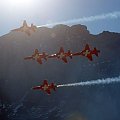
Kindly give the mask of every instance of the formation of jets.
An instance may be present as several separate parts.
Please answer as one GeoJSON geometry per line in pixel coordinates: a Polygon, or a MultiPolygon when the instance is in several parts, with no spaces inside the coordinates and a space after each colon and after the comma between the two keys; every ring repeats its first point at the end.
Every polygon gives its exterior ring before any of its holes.
{"type": "MultiPolygon", "coordinates": [[[[46,62],[49,59],[57,59],[61,60],[65,63],[68,63],[67,57],[68,58],[72,59],[74,56],[83,56],[87,58],[88,60],[93,61],[93,55],[97,56],[98,57],[100,52],[101,51],[96,49],[98,48],[90,49],[90,47],[87,43],[85,47],[81,52],[72,53],[71,50],[69,50],[66,52],[65,52],[63,47],[60,47],[60,49],[57,53],[53,54],[50,55],[44,52],[42,53],[40,53],[38,49],[35,49],[33,54],[30,56],[25,57],[24,59],[27,60],[33,60],[39,63],[39,64],[43,64],[42,63],[43,58],[46,62]]],[[[45,91],[49,96],[51,93],[51,91],[56,91],[56,88],[59,87],[59,86],[53,83],[49,84],[47,80],[44,80],[42,85],[33,87],[32,86],[32,90],[38,90],[45,91]]],[[[36,31],[37,29],[37,27],[35,25],[31,24],[31,26],[28,26],[26,21],[24,19],[23,24],[20,28],[18,28],[11,31],[22,32],[26,34],[29,36],[31,35],[31,33],[36,31]]]]}
{"type": "Polygon", "coordinates": [[[57,85],[53,84],[55,83],[48,84],[48,81],[46,80],[44,80],[43,84],[39,86],[36,86],[31,89],[36,90],[40,90],[44,91],[49,95],[50,95],[52,90],[55,91],[56,91],[57,85]]]}
{"type": "Polygon", "coordinates": [[[44,52],[43,53],[39,53],[38,49],[35,49],[34,53],[33,54],[33,55],[25,57],[24,59],[27,60],[34,60],[38,62],[40,64],[42,64],[42,59],[44,59],[46,61],[51,58],[54,58],[62,60],[64,63],[68,63],[67,57],[69,57],[71,60],[73,56],[83,56],[87,58],[89,59],[87,60],[93,61],[93,55],[96,55],[98,57],[100,52],[101,51],[96,49],[98,48],[94,48],[93,51],[87,43],[85,47],[81,52],[73,53],[69,50],[66,52],[64,51],[63,47],[61,47],[58,53],[49,55],[44,52]]]}
{"type": "Polygon", "coordinates": [[[31,32],[35,32],[37,29],[37,27],[35,25],[31,24],[31,26],[28,26],[26,21],[24,19],[23,24],[20,28],[18,28],[11,31],[22,32],[23,32],[29,36],[31,35],[31,32]]]}

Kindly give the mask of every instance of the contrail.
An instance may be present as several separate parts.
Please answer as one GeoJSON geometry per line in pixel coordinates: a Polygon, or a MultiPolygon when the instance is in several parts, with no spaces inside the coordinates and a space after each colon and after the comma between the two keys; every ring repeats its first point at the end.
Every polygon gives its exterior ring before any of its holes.
{"type": "Polygon", "coordinates": [[[74,19],[64,21],[52,23],[39,26],[36,27],[47,26],[53,26],[59,24],[71,24],[85,22],[90,22],[100,20],[111,19],[115,19],[120,18],[120,11],[116,11],[114,12],[103,14],[101,14],[93,16],[85,17],[74,19]]]}
{"type": "Polygon", "coordinates": [[[28,93],[27,91],[17,104],[13,111],[13,115],[14,115],[19,111],[17,110],[23,106],[23,102],[28,94],[28,93]]]}
{"type": "Polygon", "coordinates": [[[77,86],[89,86],[94,85],[107,84],[115,83],[120,82],[120,75],[119,77],[111,78],[102,79],[94,80],[83,82],[75,83],[67,84],[57,85],[57,87],[64,87],[77,86]]]}

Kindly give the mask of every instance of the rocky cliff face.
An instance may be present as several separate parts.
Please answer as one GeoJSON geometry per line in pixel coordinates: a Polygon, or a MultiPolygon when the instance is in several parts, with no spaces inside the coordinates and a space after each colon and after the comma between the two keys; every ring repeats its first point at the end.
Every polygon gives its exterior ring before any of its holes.
{"type": "MultiPolygon", "coordinates": [[[[30,95],[28,95],[27,101],[30,101],[26,104],[36,103],[41,104],[45,103],[41,99],[45,94],[34,93],[29,90],[32,86],[40,84],[42,80],[47,79],[51,82],[62,83],[67,83],[83,81],[88,80],[118,76],[120,73],[120,55],[119,53],[120,49],[119,44],[120,46],[120,33],[114,33],[105,31],[97,35],[93,35],[88,31],[86,26],[82,25],[75,25],[70,27],[66,25],[57,25],[52,28],[41,27],[36,30],[36,32],[32,33],[31,36],[27,36],[24,32],[15,32],[13,31],[1,37],[0,38],[0,76],[1,84],[0,82],[1,95],[4,100],[10,101],[14,101],[19,100],[26,91],[30,91],[30,95]],[[72,60],[68,58],[69,60],[68,64],[64,64],[61,60],[51,59],[46,62],[46,61],[41,65],[40,65],[34,61],[24,61],[24,57],[32,54],[35,48],[39,49],[40,52],[46,52],[50,54],[58,52],[59,48],[62,46],[66,50],[70,49],[74,52],[82,51],[86,43],[93,47],[98,48],[101,52],[98,58],[94,57],[94,61],[92,62],[88,61],[85,57],[74,57],[72,60]],[[32,98],[37,97],[36,100],[32,98]],[[39,97],[36,96],[39,95],[39,97]]],[[[65,96],[70,96],[74,94],[77,89],[68,89],[66,93],[65,88],[58,91],[57,95],[53,94],[52,98],[46,98],[50,100],[53,99],[58,100],[53,104],[58,104],[58,101],[60,95],[65,96]]],[[[46,104],[49,104],[48,100],[46,104]]]]}

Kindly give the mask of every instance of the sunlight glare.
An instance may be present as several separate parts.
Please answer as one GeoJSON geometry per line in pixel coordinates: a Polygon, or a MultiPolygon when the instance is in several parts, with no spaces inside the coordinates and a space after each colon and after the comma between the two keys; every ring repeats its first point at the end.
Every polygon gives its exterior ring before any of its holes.
{"type": "Polygon", "coordinates": [[[33,0],[9,0],[9,5],[15,7],[22,7],[20,8],[25,7],[29,7],[33,4],[33,0]]]}

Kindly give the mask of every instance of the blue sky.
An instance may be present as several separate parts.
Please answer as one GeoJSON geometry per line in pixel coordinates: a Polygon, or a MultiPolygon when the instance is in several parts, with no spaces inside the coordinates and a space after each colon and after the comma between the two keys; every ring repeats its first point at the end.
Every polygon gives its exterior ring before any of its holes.
{"type": "MultiPolygon", "coordinates": [[[[105,30],[106,31],[120,32],[120,0],[42,0],[23,0],[23,1],[27,1],[25,5],[24,3],[17,4],[13,4],[14,0],[0,0],[0,10],[1,8],[0,17],[0,36],[5,34],[9,32],[10,30],[20,26],[23,20],[27,20],[29,24],[33,23],[39,26],[49,24],[60,23],[64,23],[68,25],[79,24],[83,24],[87,26],[91,33],[96,34],[97,34],[105,30]],[[110,15],[108,14],[113,14],[103,19],[99,18],[104,15],[105,16],[110,15]],[[83,20],[83,18],[88,19],[92,18],[94,20],[88,21],[90,20],[83,20]],[[97,15],[99,19],[95,19],[96,17],[97,15]],[[84,21],[79,21],[77,20],[81,19],[84,21]],[[115,14],[117,11],[117,15],[115,14]],[[72,21],[71,23],[68,21],[72,21]]],[[[19,0],[15,0],[17,1],[19,1],[19,0]]]]}

